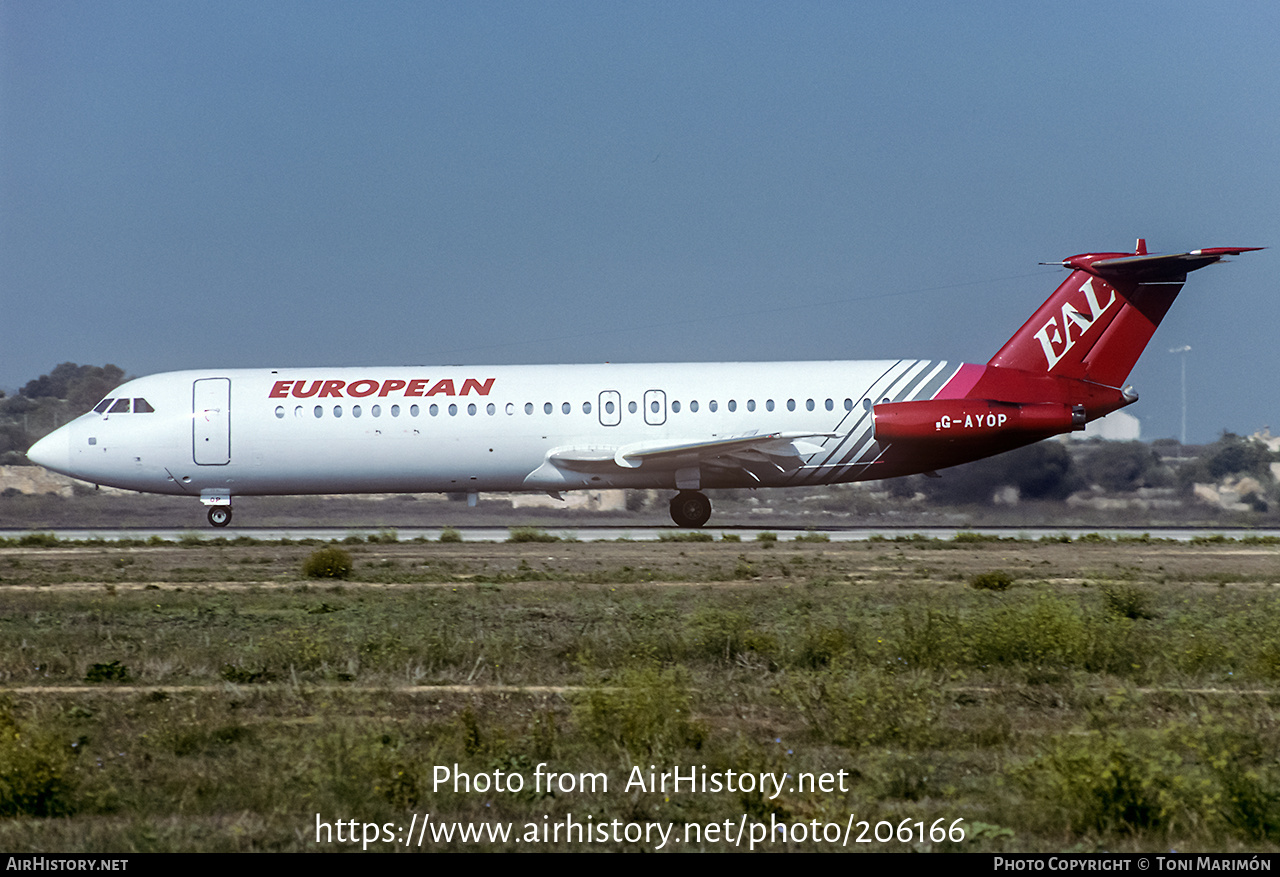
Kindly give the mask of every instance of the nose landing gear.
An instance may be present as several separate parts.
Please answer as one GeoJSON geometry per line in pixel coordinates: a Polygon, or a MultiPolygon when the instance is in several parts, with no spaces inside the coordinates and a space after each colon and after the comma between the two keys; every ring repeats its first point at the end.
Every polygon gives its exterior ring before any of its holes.
{"type": "Polygon", "coordinates": [[[699,528],[705,525],[711,516],[711,504],[709,499],[702,493],[695,491],[681,491],[670,502],[670,514],[675,524],[680,527],[699,528]]]}
{"type": "Polygon", "coordinates": [[[232,510],[230,506],[226,505],[210,506],[207,515],[209,522],[212,526],[220,528],[228,526],[231,520],[232,514],[232,510]]]}

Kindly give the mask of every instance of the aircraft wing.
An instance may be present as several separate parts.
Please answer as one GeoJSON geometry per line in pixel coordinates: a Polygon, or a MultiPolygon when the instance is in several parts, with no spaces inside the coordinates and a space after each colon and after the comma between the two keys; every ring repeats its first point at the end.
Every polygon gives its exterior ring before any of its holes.
{"type": "Polygon", "coordinates": [[[779,458],[797,458],[818,453],[821,449],[820,445],[804,440],[832,438],[835,434],[818,434],[802,432],[778,432],[774,433],[744,435],[680,442],[639,442],[620,447],[614,455],[614,462],[624,468],[638,468],[643,465],[676,464],[692,460],[711,463],[724,459],[779,458]]]}
{"type": "Polygon", "coordinates": [[[563,484],[571,472],[594,473],[644,468],[677,470],[698,467],[741,470],[756,478],[751,470],[754,465],[768,465],[783,471],[790,471],[802,465],[802,459],[822,451],[820,442],[839,435],[831,433],[792,432],[771,432],[709,437],[700,439],[643,441],[619,446],[589,446],[557,448],[548,453],[543,464],[525,479],[529,486],[563,484]]]}

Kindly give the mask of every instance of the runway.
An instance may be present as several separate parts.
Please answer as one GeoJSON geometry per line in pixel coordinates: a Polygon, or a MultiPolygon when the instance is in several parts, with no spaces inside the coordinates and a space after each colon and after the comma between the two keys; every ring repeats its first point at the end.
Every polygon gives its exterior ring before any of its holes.
{"type": "MultiPolygon", "coordinates": [[[[889,540],[915,535],[943,541],[953,540],[958,533],[975,533],[986,536],[1033,541],[1064,536],[1075,540],[1092,533],[1111,539],[1138,538],[1146,535],[1152,539],[1185,542],[1215,536],[1238,540],[1249,538],[1280,538],[1280,530],[1231,528],[1101,528],[1078,527],[1056,528],[1035,527],[1025,528],[828,528],[814,529],[710,527],[700,531],[677,530],[671,527],[546,527],[539,530],[565,541],[599,542],[618,541],[654,542],[693,532],[704,532],[716,541],[735,536],[744,542],[757,540],[762,533],[774,533],[779,541],[793,541],[799,537],[825,537],[832,542],[857,542],[880,538],[889,540]]],[[[361,540],[393,534],[398,541],[439,541],[444,528],[415,528],[335,527],[243,528],[231,527],[224,529],[165,529],[149,528],[127,529],[0,529],[0,538],[16,539],[33,532],[50,533],[60,540],[76,542],[159,539],[168,542],[246,538],[266,542],[311,540],[338,541],[355,536],[361,540]]],[[[464,527],[456,529],[464,542],[504,542],[509,540],[513,527],[464,527]]]]}

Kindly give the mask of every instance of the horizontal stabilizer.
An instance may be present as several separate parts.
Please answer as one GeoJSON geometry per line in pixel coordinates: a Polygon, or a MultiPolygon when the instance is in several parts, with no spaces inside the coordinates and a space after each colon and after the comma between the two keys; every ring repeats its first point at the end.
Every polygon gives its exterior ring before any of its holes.
{"type": "Polygon", "coordinates": [[[1143,253],[1132,255],[1104,254],[1084,254],[1072,257],[1057,264],[1095,274],[1107,280],[1149,283],[1164,281],[1183,281],[1188,273],[1218,262],[1225,256],[1263,249],[1255,247],[1215,247],[1199,249],[1179,254],[1149,254],[1143,253]]]}

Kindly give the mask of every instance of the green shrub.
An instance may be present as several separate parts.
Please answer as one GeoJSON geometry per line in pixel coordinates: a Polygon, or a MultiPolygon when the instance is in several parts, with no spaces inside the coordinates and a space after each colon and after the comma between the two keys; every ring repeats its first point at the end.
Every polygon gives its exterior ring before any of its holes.
{"type": "Polygon", "coordinates": [[[983,534],[971,531],[960,531],[955,534],[952,541],[956,543],[967,544],[980,544],[1001,541],[1001,537],[994,534],[983,534]]]}
{"type": "Polygon", "coordinates": [[[1016,664],[1039,665],[1047,663],[1077,667],[1082,663],[1088,645],[1085,620],[1076,606],[1062,599],[1045,596],[1032,602],[1003,606],[975,618],[966,628],[972,660],[979,665],[1011,665],[1016,664]]]}
{"type": "Polygon", "coordinates": [[[710,533],[703,531],[665,531],[659,534],[659,542],[710,542],[714,541],[714,536],[710,533]]]}
{"type": "Polygon", "coordinates": [[[229,663],[223,665],[220,671],[221,678],[234,684],[257,684],[271,681],[271,674],[264,668],[257,670],[251,670],[229,663]]]}
{"type": "Polygon", "coordinates": [[[446,527],[442,529],[439,539],[441,543],[461,543],[463,539],[461,532],[457,529],[452,527],[446,527]]]}
{"type": "Polygon", "coordinates": [[[970,587],[979,590],[1005,591],[1015,582],[1012,575],[1002,570],[995,570],[976,574],[970,577],[969,582],[970,587]]]}
{"type": "Polygon", "coordinates": [[[74,808],[72,802],[74,776],[71,752],[51,734],[20,725],[10,714],[5,704],[0,703],[0,817],[22,816],[43,818],[69,815],[74,808]]]}
{"type": "Polygon", "coordinates": [[[548,543],[561,541],[559,537],[537,528],[529,527],[512,527],[509,532],[509,536],[506,541],[510,543],[533,543],[537,542],[548,543]]]}
{"type": "Polygon", "coordinates": [[[129,680],[130,676],[128,668],[119,661],[114,661],[107,663],[96,663],[90,666],[85,675],[85,681],[93,683],[104,682],[125,682],[129,680]]]}
{"type": "Polygon", "coordinates": [[[939,689],[929,679],[870,668],[852,673],[843,660],[824,670],[794,674],[790,684],[790,691],[815,736],[854,749],[866,746],[898,744],[910,749],[931,745],[939,715],[938,705],[939,689]]]}
{"type": "Polygon", "coordinates": [[[1150,608],[1150,593],[1140,588],[1122,585],[1104,586],[1102,590],[1106,607],[1109,611],[1118,616],[1136,620],[1153,618],[1154,614],[1150,608]]]}
{"type": "Polygon", "coordinates": [[[1094,732],[1058,736],[1049,742],[1042,754],[1012,772],[1040,802],[1046,815],[1053,813],[1075,833],[1094,832],[1126,834],[1185,830],[1193,826],[1227,822],[1221,809],[1222,787],[1212,772],[1188,757],[1186,727],[1150,731],[1094,732]]]}
{"type": "Polygon", "coordinates": [[[741,543],[741,535],[734,533],[721,533],[721,541],[724,542],[741,543]]]}
{"type": "Polygon", "coordinates": [[[350,554],[341,548],[333,547],[324,547],[313,552],[306,560],[303,565],[302,572],[307,578],[330,578],[345,579],[349,577],[352,571],[352,559],[350,554]]]}
{"type": "Polygon", "coordinates": [[[778,541],[778,537],[776,533],[769,531],[760,531],[756,537],[756,541],[764,543],[775,543],[778,541]]]}
{"type": "Polygon", "coordinates": [[[800,666],[812,669],[820,669],[827,666],[850,649],[852,640],[844,629],[837,627],[816,627],[807,630],[797,656],[797,661],[800,666]]]}
{"type": "Polygon", "coordinates": [[[811,532],[796,535],[794,541],[798,542],[819,543],[826,543],[830,542],[829,535],[825,533],[811,532]]]}
{"type": "Polygon", "coordinates": [[[574,700],[573,716],[585,735],[599,745],[614,746],[636,757],[656,757],[673,753],[684,748],[700,749],[706,738],[706,728],[692,718],[688,674],[680,667],[661,670],[651,668],[625,670],[607,684],[592,688],[574,700]]]}
{"type": "Polygon", "coordinates": [[[1280,643],[1270,642],[1262,644],[1254,658],[1254,670],[1262,678],[1272,680],[1280,680],[1280,643]]]}
{"type": "Polygon", "coordinates": [[[701,609],[691,617],[690,624],[699,653],[704,656],[729,661],[744,649],[744,637],[750,628],[750,620],[744,613],[718,609],[701,609]]]}

